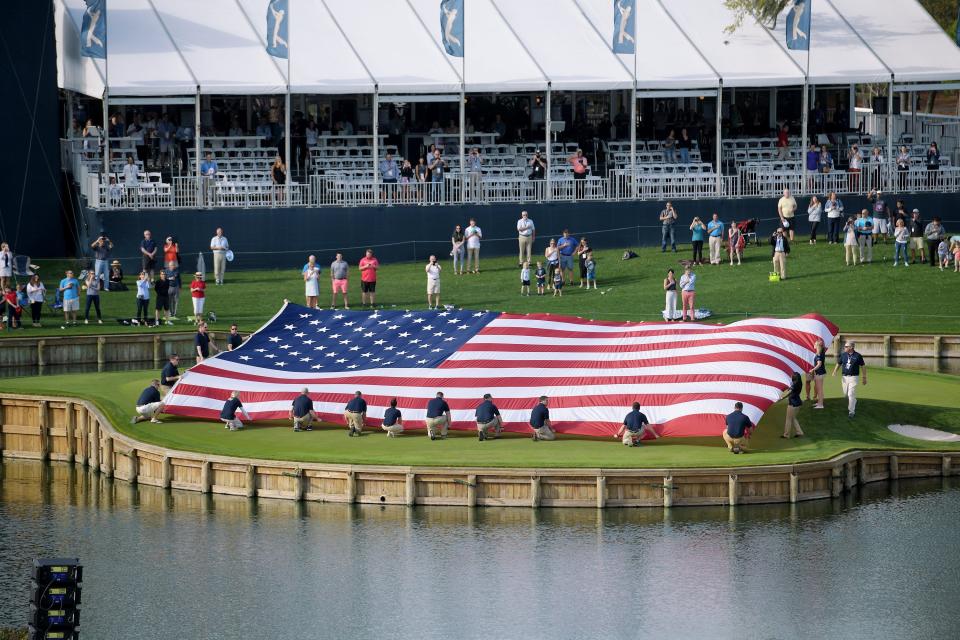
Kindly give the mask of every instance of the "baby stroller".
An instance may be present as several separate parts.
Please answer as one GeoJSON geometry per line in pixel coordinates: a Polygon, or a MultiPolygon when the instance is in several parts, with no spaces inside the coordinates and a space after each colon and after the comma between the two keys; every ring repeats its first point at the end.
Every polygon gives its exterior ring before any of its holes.
{"type": "Polygon", "coordinates": [[[757,232],[757,228],[759,221],[757,218],[753,218],[734,223],[740,231],[745,243],[749,243],[752,236],[755,245],[760,246],[760,241],[757,232]]]}

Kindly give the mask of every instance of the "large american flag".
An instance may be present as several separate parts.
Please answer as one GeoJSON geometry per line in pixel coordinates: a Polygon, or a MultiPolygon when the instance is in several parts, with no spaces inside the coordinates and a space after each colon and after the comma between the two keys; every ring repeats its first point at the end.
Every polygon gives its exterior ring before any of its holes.
{"type": "Polygon", "coordinates": [[[396,397],[407,428],[424,426],[426,402],[442,390],[452,411],[453,429],[475,429],[474,412],[484,393],[492,393],[508,431],[529,431],[528,418],[540,395],[549,395],[551,419],[558,433],[598,436],[614,435],[635,400],[660,434],[668,436],[717,436],[737,400],[755,423],[789,385],[793,371],[805,372],[812,366],[814,341],[821,339],[829,346],[838,328],[821,316],[811,315],[790,319],[755,318],[726,325],[657,322],[645,323],[594,321],[576,317],[463,310],[427,311],[357,311],[315,310],[289,303],[235,351],[221,353],[190,369],[165,399],[167,413],[215,420],[230,392],[236,389],[253,420],[286,419],[293,398],[306,386],[322,419],[342,424],[344,406],[359,389],[368,403],[368,422],[378,426],[391,399],[396,397]]]}

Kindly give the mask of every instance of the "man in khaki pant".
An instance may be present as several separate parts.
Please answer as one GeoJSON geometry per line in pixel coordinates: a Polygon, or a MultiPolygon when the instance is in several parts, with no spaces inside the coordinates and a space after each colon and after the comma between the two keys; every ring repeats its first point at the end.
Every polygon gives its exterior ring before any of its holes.
{"type": "Polygon", "coordinates": [[[475,412],[475,417],[477,424],[478,437],[479,441],[484,441],[488,439],[499,437],[502,430],[502,421],[499,410],[492,401],[492,395],[488,393],[483,395],[483,401],[477,408],[475,412]]]}
{"type": "Polygon", "coordinates": [[[784,233],[784,229],[780,226],[770,238],[770,243],[772,250],[772,259],[774,272],[778,274],[781,280],[786,280],[786,258],[790,251],[789,241],[784,233]]]}
{"type": "Polygon", "coordinates": [[[832,375],[836,376],[838,370],[842,367],[842,390],[848,401],[848,415],[851,419],[855,417],[857,398],[858,378],[862,377],[862,385],[867,385],[866,365],[862,355],[855,351],[855,343],[848,341],[844,345],[844,350],[839,356],[832,375]]]}
{"type": "Polygon", "coordinates": [[[348,402],[345,408],[344,418],[346,425],[349,429],[348,436],[361,436],[365,422],[367,409],[367,405],[360,391],[355,391],[355,397],[348,402]]]}
{"type": "Polygon", "coordinates": [[[531,262],[532,249],[535,239],[535,227],[534,222],[530,219],[527,211],[521,211],[521,217],[517,223],[519,251],[518,260],[518,266],[522,266],[524,262],[531,262]]]}
{"type": "Polygon", "coordinates": [[[444,398],[443,392],[437,392],[436,397],[428,402],[426,416],[426,424],[428,435],[431,440],[442,439],[446,439],[449,426],[450,426],[450,409],[444,398]]]}
{"type": "Polygon", "coordinates": [[[224,280],[224,275],[227,261],[226,256],[229,249],[229,243],[227,239],[223,234],[223,228],[217,228],[215,235],[211,240],[210,247],[213,255],[215,282],[216,285],[222,285],[224,280]]]}
{"type": "Polygon", "coordinates": [[[532,409],[530,420],[530,424],[533,429],[533,440],[536,441],[542,440],[549,441],[555,440],[555,432],[552,427],[547,406],[548,400],[548,396],[540,396],[538,404],[532,409]]]}

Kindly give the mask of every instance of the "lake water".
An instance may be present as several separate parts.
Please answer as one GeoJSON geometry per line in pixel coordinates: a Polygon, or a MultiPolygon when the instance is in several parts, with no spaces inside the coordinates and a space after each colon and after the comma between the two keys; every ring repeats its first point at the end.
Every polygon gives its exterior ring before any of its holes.
{"type": "Polygon", "coordinates": [[[128,485],[64,465],[6,460],[0,489],[0,627],[26,621],[30,565],[35,556],[78,556],[85,565],[82,626],[87,639],[218,638],[487,638],[956,638],[960,629],[960,526],[960,478],[875,483],[842,498],[790,505],[622,510],[358,506],[243,499],[128,485]]]}

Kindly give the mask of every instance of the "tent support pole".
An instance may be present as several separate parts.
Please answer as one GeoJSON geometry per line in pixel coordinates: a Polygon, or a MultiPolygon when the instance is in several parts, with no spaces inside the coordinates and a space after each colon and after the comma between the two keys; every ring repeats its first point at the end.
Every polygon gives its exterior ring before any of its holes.
{"type": "Polygon", "coordinates": [[[468,197],[467,188],[465,180],[468,176],[466,169],[465,142],[465,106],[466,102],[465,93],[465,85],[461,85],[461,89],[459,105],[459,155],[460,177],[460,194],[461,202],[466,202],[468,197]]]}
{"type": "MultiPolygon", "coordinates": [[[[197,201],[199,207],[207,206],[202,200],[201,170],[200,172],[202,147],[201,134],[201,95],[199,85],[196,92],[195,108],[195,171],[197,201]]],[[[190,170],[188,164],[187,170],[190,170]]]]}
{"type": "Polygon", "coordinates": [[[285,99],[284,139],[284,156],[287,168],[286,175],[284,204],[289,207],[292,201],[291,194],[292,177],[295,164],[291,156],[291,99],[290,90],[288,84],[285,99]]]}
{"type": "Polygon", "coordinates": [[[375,86],[372,102],[372,132],[373,136],[372,145],[373,152],[372,155],[374,182],[374,203],[379,203],[380,198],[379,189],[380,178],[379,171],[379,155],[380,155],[378,130],[379,126],[379,91],[377,86],[375,86]]]}
{"type": "Polygon", "coordinates": [[[110,132],[109,109],[109,99],[108,88],[104,89],[102,104],[103,108],[103,138],[104,142],[103,153],[103,159],[105,178],[109,185],[110,163],[110,132]]]}
{"type": "Polygon", "coordinates": [[[849,117],[848,127],[852,129],[856,127],[856,118],[857,118],[855,110],[856,106],[856,92],[855,85],[851,83],[849,86],[848,109],[848,119],[849,117]]]}
{"type": "MultiPolygon", "coordinates": [[[[894,101],[894,77],[892,74],[888,90],[887,118],[888,122],[887,151],[886,163],[891,168],[893,164],[893,159],[894,143],[893,139],[895,130],[894,101]]],[[[891,183],[884,186],[884,190],[892,190],[893,185],[891,177],[891,183]]],[[[887,175],[892,175],[889,171],[887,175]]]]}
{"type": "Polygon", "coordinates": [[[72,140],[74,136],[73,117],[73,92],[66,89],[67,109],[66,125],[67,137],[68,139],[72,140]]]}
{"type": "Polygon", "coordinates": [[[638,193],[636,157],[637,127],[637,97],[636,82],[634,82],[631,92],[631,103],[630,116],[631,120],[630,133],[631,172],[630,176],[631,192],[631,199],[637,199],[638,193]]]}
{"type": "Polygon", "coordinates": [[[715,135],[716,145],[715,152],[716,190],[718,197],[722,195],[723,187],[722,164],[722,102],[723,88],[722,79],[718,83],[715,121],[716,131],[715,135]]]}
{"type": "Polygon", "coordinates": [[[807,182],[807,174],[806,151],[809,145],[808,135],[809,119],[809,87],[805,79],[802,98],[801,139],[800,159],[802,166],[802,184],[798,194],[803,193],[806,188],[807,182]]]}
{"type": "Polygon", "coordinates": [[[545,157],[547,162],[547,166],[545,174],[545,186],[544,201],[551,201],[551,173],[552,167],[551,146],[551,86],[548,82],[545,101],[545,157]]]}

